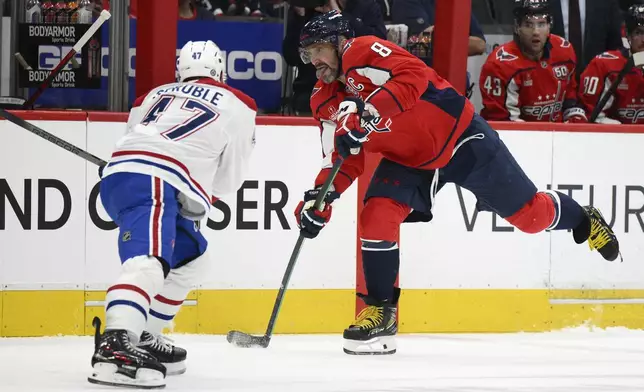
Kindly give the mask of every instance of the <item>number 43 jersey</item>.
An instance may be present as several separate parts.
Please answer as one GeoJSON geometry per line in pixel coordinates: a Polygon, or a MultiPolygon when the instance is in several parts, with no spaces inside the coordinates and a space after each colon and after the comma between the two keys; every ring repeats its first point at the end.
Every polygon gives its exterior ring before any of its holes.
{"type": "Polygon", "coordinates": [[[167,84],[154,89],[134,102],[128,121],[126,134],[119,140],[108,164],[103,171],[103,177],[119,172],[128,172],[145,174],[162,179],[180,191],[179,200],[182,206],[181,215],[189,219],[199,220],[208,213],[211,203],[222,196],[237,191],[241,185],[247,172],[248,161],[255,143],[255,120],[257,108],[253,99],[233,88],[208,78],[188,82],[167,84]]]}
{"type": "Polygon", "coordinates": [[[480,113],[486,120],[509,121],[537,121],[562,122],[563,111],[577,104],[577,83],[575,78],[576,58],[572,45],[561,37],[551,34],[545,46],[542,60],[536,61],[526,58],[515,41],[508,42],[490,53],[482,69],[479,84],[484,108],[480,113]]]}

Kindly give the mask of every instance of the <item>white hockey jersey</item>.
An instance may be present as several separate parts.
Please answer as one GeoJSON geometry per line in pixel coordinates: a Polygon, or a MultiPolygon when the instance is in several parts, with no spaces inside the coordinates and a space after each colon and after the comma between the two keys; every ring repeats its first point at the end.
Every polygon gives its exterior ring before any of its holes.
{"type": "Polygon", "coordinates": [[[108,164],[103,171],[103,177],[120,172],[142,173],[160,178],[179,191],[179,201],[182,207],[181,215],[189,219],[200,220],[206,215],[215,199],[238,190],[244,181],[249,158],[255,143],[255,121],[257,108],[254,100],[238,90],[208,78],[195,81],[162,85],[136,100],[129,116],[126,134],[119,140],[108,164]]]}

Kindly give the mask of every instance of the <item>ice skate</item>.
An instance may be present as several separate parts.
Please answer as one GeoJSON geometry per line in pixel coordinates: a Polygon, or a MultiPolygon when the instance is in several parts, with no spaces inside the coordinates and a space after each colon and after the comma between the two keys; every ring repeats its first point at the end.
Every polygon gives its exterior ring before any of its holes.
{"type": "Polygon", "coordinates": [[[395,336],[397,332],[397,300],[399,295],[399,291],[397,288],[394,301],[378,301],[368,296],[358,294],[368,306],[358,314],[356,321],[345,330],[343,334],[344,342],[344,352],[353,355],[381,355],[394,354],[396,350],[395,336]]]}
{"type": "Polygon", "coordinates": [[[582,224],[573,230],[573,235],[576,243],[580,244],[587,240],[590,250],[597,250],[607,261],[614,261],[619,256],[621,257],[619,249],[619,243],[614,233],[603,217],[599,210],[592,206],[583,207],[587,217],[582,224]]]}
{"type": "Polygon", "coordinates": [[[109,330],[100,335],[100,321],[96,317],[93,323],[96,328],[95,341],[95,352],[91,360],[93,371],[92,375],[87,378],[90,383],[121,387],[130,387],[146,389],[165,388],[165,382],[166,368],[151,354],[146,351],[136,347],[131,341],[127,331],[123,330],[109,330]]]}
{"type": "Polygon", "coordinates": [[[186,370],[186,363],[187,351],[184,349],[173,344],[171,339],[161,335],[155,335],[148,332],[144,331],[137,346],[142,349],[146,350],[161,362],[166,368],[166,376],[184,374],[186,370]]]}

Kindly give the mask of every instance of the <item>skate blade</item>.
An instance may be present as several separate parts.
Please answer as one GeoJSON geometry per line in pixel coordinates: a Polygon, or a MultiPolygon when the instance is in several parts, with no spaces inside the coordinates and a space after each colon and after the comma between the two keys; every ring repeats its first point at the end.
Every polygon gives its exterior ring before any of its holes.
{"type": "Polygon", "coordinates": [[[162,363],[166,368],[166,375],[169,376],[173,376],[180,375],[186,372],[187,368],[185,360],[180,362],[170,363],[162,363]]]}
{"type": "Polygon", "coordinates": [[[165,388],[166,384],[163,374],[158,371],[150,369],[138,369],[135,380],[117,372],[118,368],[115,364],[107,363],[96,363],[92,375],[88,377],[88,382],[96,384],[111,386],[122,387],[145,389],[156,389],[165,388]]]}
{"type": "Polygon", "coordinates": [[[344,339],[343,351],[347,354],[354,355],[390,355],[395,353],[397,348],[395,338],[394,336],[385,336],[381,337],[377,337],[366,341],[344,339]]]}

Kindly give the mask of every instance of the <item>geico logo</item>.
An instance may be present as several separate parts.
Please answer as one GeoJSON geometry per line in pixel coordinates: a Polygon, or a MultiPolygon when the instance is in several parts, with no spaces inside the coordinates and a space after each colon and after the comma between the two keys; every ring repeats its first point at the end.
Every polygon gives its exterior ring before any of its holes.
{"type": "MultiPolygon", "coordinates": [[[[282,75],[282,59],[280,53],[276,52],[264,51],[255,54],[247,51],[232,51],[228,53],[222,51],[223,56],[227,66],[227,74],[230,79],[237,80],[250,80],[254,78],[266,81],[276,81],[281,79],[282,75]]],[[[108,76],[109,58],[108,60],[109,48],[103,47],[101,53],[101,76],[108,76]]],[[[137,76],[134,67],[136,55],[136,48],[129,48],[128,75],[131,77],[137,76]]],[[[177,58],[180,52],[180,48],[176,52],[177,58]]]]}
{"type": "Polygon", "coordinates": [[[260,80],[272,81],[279,80],[282,75],[282,62],[281,55],[276,52],[259,52],[255,55],[247,51],[232,51],[229,54],[223,53],[225,61],[227,65],[227,74],[231,79],[242,80],[249,80],[255,77],[260,80]]]}
{"type": "Polygon", "coordinates": [[[633,122],[631,123],[636,123],[640,120],[644,120],[644,109],[638,109],[629,108],[625,109],[622,109],[618,110],[618,116],[629,120],[633,122]]]}
{"type": "Polygon", "coordinates": [[[543,105],[528,106],[524,106],[520,109],[524,114],[542,119],[543,117],[548,116],[554,113],[556,116],[560,111],[561,113],[562,105],[561,101],[549,104],[543,105]]]}
{"type": "MultiPolygon", "coordinates": [[[[72,46],[61,46],[63,47],[44,45],[38,46],[38,65],[39,69],[54,69],[58,64],[63,57],[67,55],[72,48],[72,46]]],[[[82,62],[81,54],[77,53],[74,57],[79,64],[83,63],[82,62]]],[[[72,69],[72,63],[70,62],[62,69],[67,70],[72,69]]]]}

